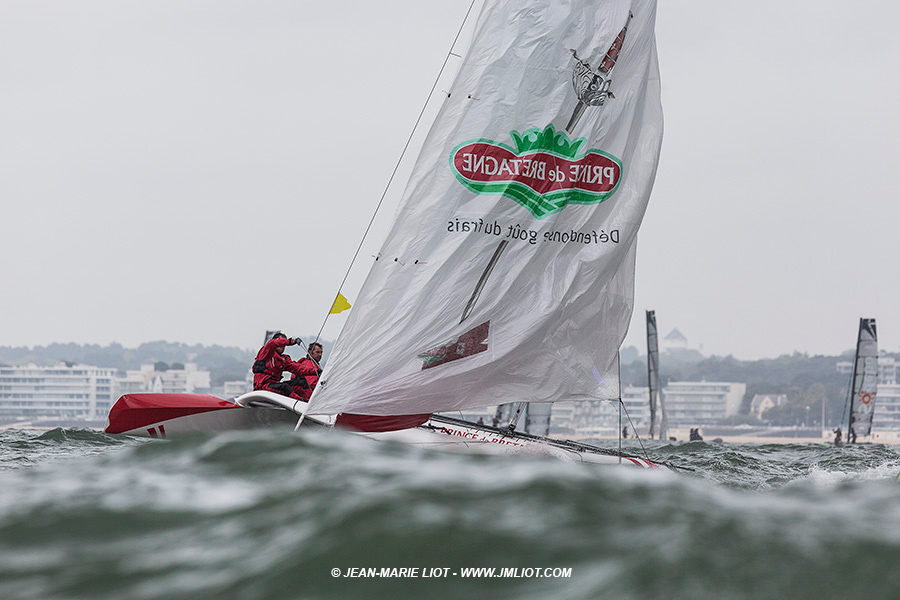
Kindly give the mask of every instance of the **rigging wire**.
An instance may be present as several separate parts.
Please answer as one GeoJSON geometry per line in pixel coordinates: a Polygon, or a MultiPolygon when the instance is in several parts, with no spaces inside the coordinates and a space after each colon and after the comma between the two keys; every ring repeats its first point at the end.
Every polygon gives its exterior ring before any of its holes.
{"type": "MultiPolygon", "coordinates": [[[[854,373],[851,373],[850,380],[848,387],[848,391],[845,398],[845,402],[842,413],[841,420],[838,426],[841,430],[847,416],[848,407],[851,401],[853,395],[854,377],[854,373]]],[[[854,360],[853,370],[855,371],[856,365],[854,360]]],[[[849,439],[849,422],[848,424],[848,441],[849,439]]]]}
{"type": "Polygon", "coordinates": [[[622,395],[621,370],[621,353],[618,351],[616,356],[617,362],[617,367],[618,379],[617,383],[618,391],[619,415],[618,433],[620,460],[621,462],[622,446],[622,427],[621,416],[623,410],[639,442],[645,458],[648,462],[652,462],[649,457],[645,447],[629,414],[623,400],[622,395]]]}
{"type": "Polygon", "coordinates": [[[644,455],[645,459],[652,462],[643,443],[633,422],[631,418],[623,401],[620,398],[620,402],[628,421],[631,426],[637,440],[638,440],[644,455]]]}
{"type": "MultiPolygon", "coordinates": [[[[431,89],[410,133],[408,138],[373,214],[338,289],[338,295],[342,291],[352,268],[362,248],[364,242],[370,231],[376,217],[390,188],[414,136],[443,73],[451,56],[460,56],[452,52],[466,24],[477,0],[472,0],[461,25],[447,54],[431,89]]],[[[318,341],[331,313],[330,308],[314,340],[318,341]]]]}
{"type": "MultiPolygon", "coordinates": [[[[458,56],[453,51],[467,22],[477,0],[472,0],[463,20],[452,43],[430,91],[429,92],[388,181],[381,196],[338,289],[335,300],[342,291],[345,284],[362,248],[363,244],[371,229],[375,219],[383,203],[422,119],[437,86],[451,56],[458,56]]],[[[314,340],[318,342],[331,314],[330,307],[314,340]]],[[[310,408],[311,400],[297,422],[294,431],[298,430],[310,408]]]]}
{"type": "Polygon", "coordinates": [[[844,409],[839,427],[842,429],[845,416],[846,417],[849,405],[850,416],[848,422],[847,443],[850,443],[851,437],[853,414],[853,398],[855,394],[856,378],[857,370],[859,362],[860,342],[858,336],[851,373],[847,396],[845,400],[844,409]]]}

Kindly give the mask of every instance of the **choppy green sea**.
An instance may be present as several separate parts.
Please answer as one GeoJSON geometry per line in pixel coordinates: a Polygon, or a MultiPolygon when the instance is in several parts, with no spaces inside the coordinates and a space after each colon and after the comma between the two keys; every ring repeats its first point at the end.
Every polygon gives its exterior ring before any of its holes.
{"type": "Polygon", "coordinates": [[[172,441],[148,441],[76,429],[44,431],[0,430],[0,600],[108,599],[267,600],[306,598],[417,598],[750,599],[897,598],[900,591],[900,452],[892,446],[754,445],[644,442],[651,457],[696,469],[688,474],[575,464],[548,457],[514,457],[449,454],[366,440],[341,432],[299,434],[277,431],[202,436],[172,441]]]}

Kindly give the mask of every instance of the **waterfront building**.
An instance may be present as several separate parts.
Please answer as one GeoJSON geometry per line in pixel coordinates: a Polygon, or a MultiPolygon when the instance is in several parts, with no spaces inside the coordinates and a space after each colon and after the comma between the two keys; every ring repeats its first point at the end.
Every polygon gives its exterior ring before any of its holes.
{"type": "Polygon", "coordinates": [[[224,382],[223,391],[223,397],[227,399],[230,398],[235,398],[253,390],[252,381],[244,380],[239,380],[237,381],[228,381],[224,382]]]}
{"type": "Polygon", "coordinates": [[[210,372],[199,370],[198,365],[194,363],[186,363],[182,369],[169,369],[158,374],[156,378],[163,393],[206,393],[210,391],[211,383],[210,372]]]}
{"type": "Polygon", "coordinates": [[[104,419],[117,396],[116,369],[77,364],[60,363],[54,366],[39,366],[32,364],[25,366],[0,366],[0,421],[9,423],[34,420],[40,418],[50,418],[65,421],[97,420],[104,419]]]}
{"type": "Polygon", "coordinates": [[[697,427],[717,423],[726,418],[737,414],[746,391],[746,383],[710,382],[670,382],[663,390],[669,427],[697,427]]]}
{"type": "Polygon", "coordinates": [[[119,395],[139,393],[144,393],[148,392],[148,384],[153,378],[147,375],[153,371],[153,365],[143,365],[140,370],[132,370],[126,371],[126,377],[117,377],[117,387],[119,395]]]}
{"type": "Polygon", "coordinates": [[[874,408],[872,430],[875,441],[895,441],[900,440],[900,378],[898,378],[898,370],[900,363],[896,362],[893,358],[881,355],[879,359],[879,380],[874,408]]]}
{"type": "Polygon", "coordinates": [[[194,363],[187,363],[180,369],[170,369],[163,371],[157,371],[154,365],[147,364],[141,366],[140,370],[126,370],[126,376],[117,380],[118,387],[120,394],[137,393],[208,393],[210,389],[210,371],[198,370],[198,365],[194,363]]]}
{"type": "Polygon", "coordinates": [[[900,369],[900,364],[891,357],[880,355],[878,361],[879,386],[894,384],[898,383],[898,369],[900,369]]]}
{"type": "MultiPolygon", "coordinates": [[[[622,427],[627,427],[630,434],[646,435],[649,427],[649,389],[644,386],[626,386],[623,391],[623,407],[620,426],[619,402],[615,401],[558,402],[554,404],[551,419],[551,434],[584,438],[597,437],[617,437],[622,427]]],[[[714,424],[723,419],[737,414],[746,391],[746,385],[742,383],[698,382],[673,382],[661,390],[670,427],[697,427],[714,424]]],[[[482,414],[483,408],[445,414],[474,421],[481,415],[488,424],[493,414],[493,406],[487,414],[482,414]]],[[[778,401],[781,396],[773,396],[774,401],[778,401]]],[[[658,423],[662,415],[657,415],[658,423]]]]}
{"type": "MultiPolygon", "coordinates": [[[[881,352],[879,356],[878,361],[878,381],[879,385],[890,384],[897,383],[900,378],[900,362],[895,361],[895,359],[881,352]]],[[[838,361],[836,364],[836,372],[847,375],[848,377],[848,388],[849,386],[849,379],[852,375],[853,371],[853,361],[838,361]]]]}
{"type": "MultiPolygon", "coordinates": [[[[623,402],[624,406],[623,419],[623,424],[628,425],[629,431],[634,433],[636,428],[638,432],[646,432],[649,428],[650,417],[649,402],[649,387],[628,386],[623,389],[623,402]]],[[[618,411],[614,404],[608,406],[608,410],[615,409],[616,417],[618,416],[618,411]]],[[[657,424],[662,416],[657,413],[657,424]]]]}
{"type": "Polygon", "coordinates": [[[662,350],[683,350],[688,348],[688,340],[677,328],[674,329],[662,339],[662,350]]]}
{"type": "Polygon", "coordinates": [[[760,419],[762,419],[765,412],[769,409],[784,405],[787,401],[787,394],[756,394],[751,401],[750,408],[750,414],[760,419]]]}
{"type": "MultiPolygon", "coordinates": [[[[573,403],[560,402],[554,405],[554,411],[551,423],[551,431],[574,434],[579,437],[616,437],[620,430],[620,417],[619,402],[602,400],[573,403]]],[[[646,435],[649,424],[649,391],[647,387],[627,386],[622,395],[621,427],[627,427],[630,434],[646,435]]]]}
{"type": "Polygon", "coordinates": [[[551,435],[559,435],[566,436],[574,434],[574,421],[576,409],[576,403],[568,401],[554,403],[551,414],[550,429],[551,435]]]}
{"type": "Polygon", "coordinates": [[[900,384],[894,383],[888,384],[879,384],[875,401],[872,427],[873,435],[883,432],[891,431],[900,433],[900,384]]]}

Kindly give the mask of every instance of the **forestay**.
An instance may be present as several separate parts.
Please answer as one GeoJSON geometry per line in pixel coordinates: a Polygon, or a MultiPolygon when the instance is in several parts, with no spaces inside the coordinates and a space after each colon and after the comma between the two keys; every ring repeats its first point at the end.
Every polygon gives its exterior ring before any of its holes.
{"type": "Polygon", "coordinates": [[[653,185],[662,138],[662,116],[655,39],[656,0],[582,0],[560,1],[486,0],[476,25],[473,40],[414,167],[394,223],[334,348],[310,405],[310,414],[349,412],[380,415],[445,411],[517,401],[590,400],[618,397],[617,354],[632,314],[636,237],[653,185]]]}

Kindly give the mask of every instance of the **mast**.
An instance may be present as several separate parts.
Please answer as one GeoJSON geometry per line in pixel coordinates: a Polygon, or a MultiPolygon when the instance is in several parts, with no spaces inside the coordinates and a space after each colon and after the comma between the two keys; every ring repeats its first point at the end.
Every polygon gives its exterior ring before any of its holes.
{"type": "Polygon", "coordinates": [[[857,367],[859,360],[859,342],[858,340],[854,357],[850,387],[848,391],[849,409],[848,429],[846,438],[847,444],[852,443],[851,435],[853,430],[854,418],[854,391],[856,387],[857,373],[857,367]]]}
{"type": "MultiPolygon", "coordinates": [[[[655,315],[655,311],[646,311],[646,323],[648,356],[647,360],[648,374],[649,404],[650,417],[649,438],[653,439],[656,427],[657,399],[659,386],[658,373],[658,336],[655,315]]],[[[662,439],[662,431],[660,431],[660,439],[662,439]]]]}
{"type": "Polygon", "coordinates": [[[660,440],[666,440],[668,437],[668,426],[667,415],[664,403],[664,396],[661,390],[658,393],[658,403],[660,416],[659,437],[660,440]]]}

